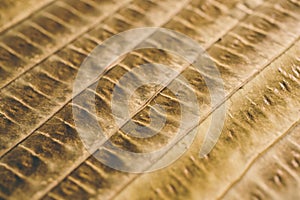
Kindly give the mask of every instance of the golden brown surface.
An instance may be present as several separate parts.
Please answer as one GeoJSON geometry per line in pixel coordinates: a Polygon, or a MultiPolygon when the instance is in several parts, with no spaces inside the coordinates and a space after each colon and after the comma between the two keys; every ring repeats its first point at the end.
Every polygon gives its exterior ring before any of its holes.
{"type": "MultiPolygon", "coordinates": [[[[116,0],[32,0],[24,1],[1,0],[0,5],[0,169],[0,199],[176,199],[300,199],[300,4],[299,0],[116,0]],[[157,136],[147,140],[139,140],[128,136],[115,126],[110,109],[111,91],[122,75],[136,66],[148,62],[163,63],[181,72],[196,92],[202,110],[198,127],[198,133],[194,142],[181,158],[166,168],[150,173],[136,174],[121,172],[103,165],[86,151],[78,135],[72,117],[72,89],[75,78],[81,63],[96,46],[115,34],[133,28],[146,26],[163,27],[183,33],[197,41],[206,50],[220,71],[225,84],[226,98],[221,101],[227,108],[225,124],[218,143],[205,159],[198,157],[204,134],[210,125],[211,115],[220,108],[211,108],[209,94],[202,77],[196,77],[192,67],[186,64],[184,60],[162,51],[145,49],[132,52],[127,55],[111,69],[102,74],[98,83],[89,83],[98,86],[96,90],[87,87],[84,92],[96,94],[96,103],[99,107],[95,117],[116,146],[136,152],[150,151],[164,145],[172,136],[178,126],[180,119],[176,97],[166,88],[157,86],[142,87],[129,102],[132,119],[141,124],[149,124],[149,110],[155,103],[159,103],[168,111],[166,125],[157,136]]],[[[117,161],[123,163],[125,158],[115,154],[117,161]]],[[[172,80],[169,85],[176,84],[176,80],[172,80]]],[[[156,165],[154,160],[149,165],[156,165]]],[[[164,157],[173,156],[166,153],[164,157]]]]}

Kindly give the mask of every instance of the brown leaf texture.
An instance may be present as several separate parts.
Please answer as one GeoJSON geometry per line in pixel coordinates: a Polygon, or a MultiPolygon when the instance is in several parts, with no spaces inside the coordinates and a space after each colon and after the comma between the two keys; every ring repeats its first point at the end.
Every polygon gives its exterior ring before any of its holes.
{"type": "MultiPolygon", "coordinates": [[[[0,4],[0,171],[0,199],[129,199],[288,199],[295,200],[300,198],[300,51],[300,0],[185,0],[181,1],[171,0],[35,0],[21,1],[3,0],[0,4]],[[82,63],[98,44],[121,32],[140,27],[162,27],[182,33],[198,42],[219,70],[224,83],[225,96],[215,108],[211,106],[210,92],[203,77],[198,75],[192,65],[178,55],[159,49],[145,49],[135,50],[125,55],[75,95],[72,91],[76,76],[82,63]],[[122,172],[105,165],[94,156],[102,154],[107,159],[114,158],[119,165],[138,164],[128,162],[128,157],[115,153],[108,148],[107,141],[117,148],[136,153],[150,152],[163,147],[173,138],[181,123],[180,99],[168,88],[182,83],[174,77],[164,85],[145,85],[134,92],[128,102],[130,116],[121,128],[115,123],[111,102],[114,88],[119,87],[126,92],[118,82],[126,73],[131,72],[133,77],[140,80],[148,74],[135,73],[134,69],[145,63],[159,63],[169,66],[187,80],[190,87],[186,89],[194,92],[201,109],[199,119],[192,129],[184,132],[184,136],[169,150],[155,159],[143,164],[146,169],[154,167],[160,159],[171,159],[174,155],[173,149],[182,148],[189,137],[195,132],[195,140],[182,156],[171,164],[154,172],[140,173],[122,172]],[[90,152],[85,148],[73,119],[74,108],[99,124],[107,137],[100,149],[90,152]],[[211,152],[203,158],[198,157],[205,138],[205,134],[212,124],[212,115],[220,110],[222,105],[226,106],[225,122],[219,138],[211,152]],[[136,138],[125,133],[122,128],[130,128],[129,120],[143,126],[151,125],[150,110],[167,119],[160,130],[151,127],[148,131],[158,132],[155,136],[148,138],[136,138]],[[95,95],[95,102],[85,101],[86,109],[72,101],[79,95],[95,95]],[[154,109],[157,103],[164,109],[165,114],[154,109]],[[96,113],[88,110],[95,103],[96,113]]],[[[153,69],[152,74],[159,73],[153,69]]],[[[139,45],[138,40],[134,44],[139,45]]]]}

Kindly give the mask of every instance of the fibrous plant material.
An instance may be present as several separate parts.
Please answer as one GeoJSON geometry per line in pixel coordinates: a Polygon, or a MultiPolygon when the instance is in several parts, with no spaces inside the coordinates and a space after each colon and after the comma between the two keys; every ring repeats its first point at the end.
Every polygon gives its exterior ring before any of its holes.
{"type": "MultiPolygon", "coordinates": [[[[67,0],[19,1],[3,0],[0,4],[0,171],[0,199],[191,199],[300,199],[300,189],[300,131],[300,0],[234,0],[230,1],[212,0],[121,0],[67,0]],[[119,81],[126,73],[131,73],[134,78],[141,79],[148,74],[136,74],[134,70],[145,63],[159,63],[169,66],[187,80],[189,90],[194,93],[201,108],[201,114],[193,129],[184,132],[184,137],[175,144],[173,149],[180,149],[191,134],[196,133],[194,142],[179,159],[162,169],[148,173],[129,173],[116,170],[100,162],[94,155],[102,154],[108,159],[113,159],[121,166],[128,163],[128,158],[110,151],[105,143],[93,154],[85,148],[73,118],[74,108],[97,121],[111,143],[117,148],[136,153],[151,152],[164,146],[173,138],[182,122],[179,97],[168,88],[182,83],[175,78],[168,81],[166,85],[145,85],[136,90],[128,102],[130,116],[126,121],[131,120],[144,127],[151,123],[150,112],[155,111],[158,116],[165,116],[166,120],[163,128],[148,130],[158,133],[150,138],[136,138],[129,135],[120,127],[116,125],[112,108],[113,90],[118,87],[125,91],[119,81]],[[203,76],[199,76],[191,64],[178,55],[159,49],[139,49],[126,54],[76,94],[72,91],[79,68],[95,47],[116,34],[131,29],[145,27],[161,27],[179,32],[198,42],[219,70],[224,84],[225,95],[216,107],[211,106],[210,92],[203,76]],[[227,107],[223,130],[214,148],[203,158],[199,157],[199,152],[212,121],[212,116],[223,105],[227,107]],[[95,102],[83,102],[88,108],[95,104],[96,114],[73,101],[80,94],[94,94],[95,102]],[[164,113],[154,109],[156,104],[160,105],[164,113]]],[[[171,149],[157,159],[172,159],[171,149]]],[[[157,164],[156,159],[142,164],[148,169],[157,164]]],[[[139,38],[131,43],[139,46],[139,38]]],[[[114,53],[117,47],[107,47],[114,53]]]]}

